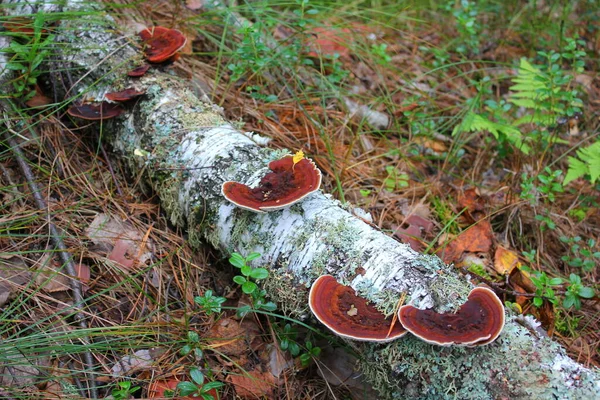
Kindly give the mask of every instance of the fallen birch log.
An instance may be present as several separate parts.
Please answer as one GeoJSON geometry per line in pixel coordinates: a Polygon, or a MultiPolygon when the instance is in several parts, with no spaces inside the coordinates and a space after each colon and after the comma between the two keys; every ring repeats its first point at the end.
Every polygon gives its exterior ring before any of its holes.
{"type": "MultiPolygon", "coordinates": [[[[248,136],[238,131],[224,119],[218,107],[194,95],[185,80],[155,71],[137,79],[129,78],[126,73],[140,62],[142,52],[131,45],[138,37],[113,34],[109,17],[101,27],[96,17],[64,21],[56,42],[69,43],[71,48],[60,50],[76,84],[69,93],[101,99],[105,93],[132,87],[145,90],[146,94],[122,116],[103,123],[103,130],[114,150],[130,168],[133,175],[143,175],[143,185],[157,193],[165,211],[173,223],[187,229],[191,243],[198,246],[205,240],[227,254],[236,251],[242,254],[257,252],[262,256],[251,263],[255,266],[267,266],[271,273],[264,286],[283,311],[296,318],[305,319],[310,316],[307,301],[309,287],[320,275],[331,274],[340,282],[350,285],[388,315],[394,312],[401,294],[407,294],[407,302],[421,308],[433,308],[440,313],[455,310],[465,301],[473,285],[451,267],[443,264],[437,257],[419,254],[364,222],[326,194],[316,193],[290,208],[268,213],[256,213],[235,207],[221,195],[221,185],[225,180],[254,184],[267,172],[267,163],[282,156],[284,152],[261,148],[248,136]]],[[[355,343],[356,350],[361,355],[360,366],[367,379],[383,398],[534,399],[600,399],[600,379],[598,373],[584,367],[567,357],[563,348],[548,338],[538,336],[531,320],[508,315],[504,330],[494,343],[474,348],[434,346],[409,335],[385,344],[355,343]]],[[[31,9],[16,7],[8,11],[14,14],[31,13],[31,9]]],[[[71,9],[90,6],[72,2],[71,9]]]]}

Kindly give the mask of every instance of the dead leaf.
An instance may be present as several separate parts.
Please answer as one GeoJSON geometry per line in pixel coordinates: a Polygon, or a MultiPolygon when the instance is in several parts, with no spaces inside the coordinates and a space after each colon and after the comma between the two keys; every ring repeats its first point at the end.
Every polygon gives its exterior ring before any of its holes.
{"type": "Polygon", "coordinates": [[[283,352],[278,345],[271,345],[265,349],[268,353],[268,363],[269,371],[275,378],[279,378],[282,373],[286,370],[294,366],[294,361],[289,354],[289,352],[283,352]]]}
{"type": "Polygon", "coordinates": [[[425,245],[423,240],[425,235],[431,232],[434,226],[432,222],[418,215],[411,215],[406,218],[401,226],[394,231],[394,236],[398,237],[401,241],[410,245],[413,250],[420,251],[424,249],[425,245]]]}
{"type": "Polygon", "coordinates": [[[134,266],[135,262],[134,257],[137,255],[131,254],[130,249],[132,246],[135,252],[135,244],[128,240],[120,239],[115,243],[112,252],[108,255],[108,259],[113,261],[117,263],[126,269],[130,269],[134,266]]]}
{"type": "Polygon", "coordinates": [[[52,100],[43,94],[43,92],[39,85],[35,84],[34,88],[36,93],[33,97],[26,101],[25,104],[26,105],[31,108],[44,107],[52,103],[52,100]]]}
{"type": "Polygon", "coordinates": [[[84,292],[88,289],[85,284],[89,282],[90,278],[90,271],[89,266],[82,264],[75,264],[77,277],[70,277],[67,273],[63,263],[59,262],[57,258],[50,253],[44,253],[40,259],[36,264],[36,269],[37,273],[35,277],[35,282],[38,287],[45,291],[50,293],[54,292],[71,290],[71,278],[77,279],[83,283],[82,287],[84,292]]]}
{"type": "Polygon", "coordinates": [[[269,372],[264,373],[256,370],[252,370],[242,375],[228,375],[227,381],[233,384],[235,388],[237,396],[243,399],[258,399],[263,397],[272,398],[275,385],[275,377],[269,372]]]}
{"type": "Polygon", "coordinates": [[[448,150],[448,146],[444,143],[440,141],[431,139],[427,137],[423,136],[418,136],[413,139],[413,142],[423,147],[431,150],[436,153],[440,154],[448,150]]]}
{"type": "Polygon", "coordinates": [[[200,0],[186,0],[186,8],[191,9],[189,10],[195,11],[201,9],[203,6],[204,8],[204,1],[200,0]]]}
{"type": "Polygon", "coordinates": [[[321,56],[333,56],[337,54],[341,57],[349,57],[350,53],[349,44],[351,40],[351,30],[347,28],[337,29],[330,27],[316,27],[311,30],[309,37],[309,46],[311,49],[307,56],[317,58],[321,56]]]}
{"type": "Polygon", "coordinates": [[[142,370],[150,369],[154,364],[154,363],[161,355],[165,353],[165,349],[144,349],[136,351],[132,354],[123,356],[122,358],[115,363],[111,369],[114,376],[121,376],[128,375],[134,372],[138,372],[142,370]]]}
{"type": "Polygon", "coordinates": [[[535,285],[529,276],[529,273],[520,268],[514,268],[511,272],[509,276],[509,281],[512,286],[516,286],[517,285],[524,289],[523,292],[526,293],[535,293],[536,289],[535,285]]]}
{"type": "Polygon", "coordinates": [[[323,350],[318,361],[318,374],[330,384],[336,386],[344,385],[350,389],[353,398],[362,399],[374,399],[379,398],[374,391],[364,380],[364,375],[360,371],[357,364],[358,359],[340,347],[333,349],[329,346],[323,346],[323,350]]]}
{"type": "Polygon", "coordinates": [[[22,291],[22,287],[31,281],[31,274],[29,271],[28,267],[22,259],[18,257],[10,257],[12,258],[4,259],[0,258],[0,306],[3,306],[8,300],[13,298],[18,293],[22,291]]]}
{"type": "Polygon", "coordinates": [[[143,265],[153,257],[153,245],[150,239],[145,239],[145,234],[140,232],[130,223],[126,221],[120,221],[106,214],[100,213],[95,218],[85,232],[95,246],[95,251],[106,254],[108,258],[127,269],[129,269],[136,265],[143,265]]]}
{"type": "Polygon", "coordinates": [[[211,348],[227,356],[239,356],[244,354],[248,349],[248,345],[246,341],[246,329],[243,328],[238,321],[230,318],[223,318],[216,322],[206,334],[205,336],[211,348]]]}
{"type": "Polygon", "coordinates": [[[31,358],[37,362],[41,362],[43,360],[37,360],[38,356],[30,357],[25,357],[16,347],[4,348],[2,356],[3,362],[0,366],[0,386],[15,387],[21,387],[34,384],[40,374],[39,369],[27,358],[31,358]]]}
{"type": "Polygon", "coordinates": [[[493,266],[496,272],[502,275],[506,275],[511,273],[514,268],[520,265],[518,256],[516,253],[501,246],[498,246],[495,253],[493,266]]]}
{"type": "Polygon", "coordinates": [[[476,222],[485,216],[485,211],[487,202],[485,198],[482,196],[477,188],[471,188],[466,190],[458,197],[457,202],[457,206],[458,210],[466,209],[462,215],[467,218],[468,222],[472,224],[476,222]]]}
{"type": "Polygon", "coordinates": [[[489,221],[485,220],[482,220],[465,230],[455,237],[448,245],[436,253],[443,259],[445,263],[459,262],[464,252],[477,253],[488,253],[491,247],[493,238],[492,230],[489,221]]]}

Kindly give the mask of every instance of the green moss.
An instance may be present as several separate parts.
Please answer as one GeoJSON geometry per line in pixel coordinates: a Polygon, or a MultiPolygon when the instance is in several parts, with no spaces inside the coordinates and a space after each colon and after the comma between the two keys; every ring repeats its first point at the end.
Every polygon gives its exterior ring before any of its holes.
{"type": "Polygon", "coordinates": [[[298,317],[309,315],[308,300],[308,289],[304,290],[297,285],[296,278],[284,268],[276,268],[270,270],[269,278],[264,281],[262,285],[269,295],[269,298],[277,303],[279,308],[283,314],[287,316],[298,317]],[[297,288],[292,290],[289,288],[297,288]]]}
{"type": "Polygon", "coordinates": [[[233,226],[233,230],[231,232],[231,238],[230,243],[233,248],[237,247],[241,241],[242,236],[247,232],[249,225],[251,221],[252,213],[249,211],[237,208],[232,211],[232,218],[234,218],[233,226]]]}
{"type": "Polygon", "coordinates": [[[220,126],[226,123],[226,122],[220,114],[210,111],[204,107],[194,107],[193,112],[189,112],[181,113],[179,118],[182,123],[185,130],[197,130],[201,128],[210,127],[220,126]]]}
{"type": "Polygon", "coordinates": [[[523,399],[570,398],[597,398],[598,393],[594,392],[593,375],[572,374],[569,382],[565,382],[565,375],[552,368],[557,357],[565,357],[566,363],[571,362],[557,344],[546,338],[538,344],[532,339],[528,330],[516,323],[509,317],[504,331],[496,342],[485,346],[470,348],[453,346],[445,347],[430,345],[413,336],[408,335],[385,346],[367,344],[362,348],[361,368],[366,377],[381,394],[383,399],[450,399],[483,400],[499,398],[523,399]],[[521,383],[516,386],[512,381],[521,383]]]}

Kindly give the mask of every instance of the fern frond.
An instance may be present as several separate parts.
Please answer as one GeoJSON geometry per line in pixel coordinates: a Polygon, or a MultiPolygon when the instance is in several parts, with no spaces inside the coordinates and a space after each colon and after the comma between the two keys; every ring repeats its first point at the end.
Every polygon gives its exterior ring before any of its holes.
{"type": "Polygon", "coordinates": [[[588,174],[590,175],[590,181],[593,185],[600,176],[600,141],[598,141],[593,144],[585,148],[576,151],[576,153],[579,158],[571,157],[568,158],[569,164],[569,168],[563,183],[565,185],[574,180],[588,174]]]}

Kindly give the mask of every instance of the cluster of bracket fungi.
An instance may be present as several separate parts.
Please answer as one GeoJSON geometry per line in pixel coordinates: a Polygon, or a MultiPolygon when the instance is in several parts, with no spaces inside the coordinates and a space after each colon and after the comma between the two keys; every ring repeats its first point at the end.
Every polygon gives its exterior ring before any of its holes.
{"type": "Polygon", "coordinates": [[[323,275],[313,283],[309,296],[309,306],[317,319],[335,333],[340,336],[359,341],[386,342],[399,338],[408,332],[429,343],[442,346],[478,346],[491,343],[498,337],[504,326],[505,320],[504,307],[501,301],[493,291],[486,287],[476,287],[470,293],[466,302],[454,313],[438,313],[432,310],[422,310],[410,305],[401,306],[397,315],[398,321],[394,324],[365,299],[357,296],[353,288],[339,284],[332,275],[323,275]]]}
{"type": "MultiPolygon", "coordinates": [[[[178,52],[185,46],[187,39],[179,30],[157,26],[142,30],[139,34],[144,44],[144,52],[147,63],[128,72],[127,76],[134,77],[141,77],[149,70],[152,65],[167,65],[177,60],[179,56],[178,52]]],[[[91,103],[85,103],[73,105],[67,110],[68,114],[74,117],[87,120],[103,120],[117,117],[126,110],[118,103],[125,103],[138,97],[144,94],[146,91],[129,88],[122,91],[116,92],[106,93],[104,97],[107,101],[91,103]]]]}
{"type": "MultiPolygon", "coordinates": [[[[365,299],[357,295],[353,288],[340,284],[332,275],[323,275],[314,281],[309,294],[309,307],[318,320],[339,336],[354,340],[376,342],[388,342],[404,336],[408,332],[429,343],[442,346],[478,346],[491,343],[500,335],[505,323],[504,305],[493,291],[486,287],[475,287],[470,293],[466,302],[454,313],[438,313],[432,310],[422,310],[410,305],[401,306],[397,314],[398,321],[390,320],[365,299]]],[[[222,185],[222,195],[238,207],[258,213],[277,210],[290,206],[319,189],[321,181],[321,174],[312,160],[303,158],[297,163],[291,155],[269,163],[269,168],[272,172],[267,173],[254,188],[241,183],[229,181],[222,185]]]]}

